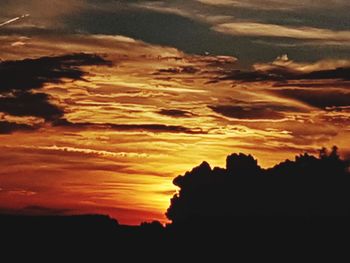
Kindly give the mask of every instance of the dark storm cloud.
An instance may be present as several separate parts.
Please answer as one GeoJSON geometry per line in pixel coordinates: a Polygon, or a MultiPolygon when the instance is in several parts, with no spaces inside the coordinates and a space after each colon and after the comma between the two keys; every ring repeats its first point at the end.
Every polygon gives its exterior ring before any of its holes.
{"type": "MultiPolygon", "coordinates": [[[[339,67],[334,69],[320,70],[314,70],[307,73],[292,67],[271,65],[261,70],[255,70],[247,71],[235,70],[225,74],[225,76],[217,78],[210,82],[219,82],[225,80],[229,80],[243,82],[274,82],[273,87],[278,88],[273,90],[272,93],[281,97],[294,99],[314,107],[324,109],[328,107],[350,106],[350,93],[346,90],[349,86],[350,74],[350,67],[339,67]],[[301,87],[294,89],[291,87],[301,87]]],[[[270,108],[251,108],[243,109],[240,107],[220,106],[219,108],[215,107],[210,107],[215,111],[228,117],[239,118],[252,118],[255,116],[262,118],[270,116],[271,120],[280,118],[280,112],[270,108]]]]}
{"type": "Polygon", "coordinates": [[[282,88],[282,87],[286,88],[290,87],[311,88],[326,88],[330,89],[337,88],[343,88],[347,86],[350,86],[350,83],[346,82],[338,81],[340,82],[334,82],[334,81],[330,83],[329,82],[325,82],[321,83],[316,80],[315,81],[301,82],[296,82],[288,83],[281,81],[283,82],[275,82],[277,83],[273,84],[273,87],[278,87],[282,88]]]}
{"type": "Polygon", "coordinates": [[[300,80],[332,80],[337,79],[341,80],[346,81],[350,80],[350,67],[343,68],[339,68],[327,70],[322,70],[305,73],[288,68],[284,67],[276,67],[278,66],[265,70],[255,70],[249,71],[235,70],[227,73],[223,73],[226,74],[215,81],[226,80],[234,80],[246,82],[271,81],[277,81],[300,80]]]}
{"type": "Polygon", "coordinates": [[[194,115],[191,112],[182,110],[174,109],[163,109],[157,112],[159,113],[159,114],[172,117],[190,117],[194,115]]]}
{"type": "Polygon", "coordinates": [[[285,115],[279,111],[284,109],[277,109],[273,106],[259,105],[239,106],[223,105],[217,105],[208,107],[213,110],[213,111],[222,115],[230,118],[241,119],[253,120],[264,119],[274,120],[283,119],[285,115]]]}
{"type": "Polygon", "coordinates": [[[346,67],[348,68],[340,68],[329,70],[316,71],[305,74],[299,76],[295,76],[295,78],[300,79],[307,79],[311,80],[320,79],[333,79],[350,80],[350,67],[346,67]]]}
{"type": "Polygon", "coordinates": [[[350,92],[333,90],[329,91],[330,90],[325,90],[295,89],[284,89],[280,90],[274,91],[275,94],[281,96],[298,100],[312,106],[324,109],[328,107],[335,107],[350,106],[350,92]]]}
{"type": "Polygon", "coordinates": [[[253,71],[247,71],[235,70],[233,71],[226,74],[226,75],[215,80],[213,80],[213,82],[217,82],[223,80],[234,80],[248,82],[266,81],[271,80],[279,81],[284,80],[283,76],[267,74],[265,72],[253,71]]]}
{"type": "MultiPolygon", "coordinates": [[[[32,90],[38,90],[48,83],[62,83],[62,79],[77,80],[82,80],[85,73],[78,67],[90,65],[109,65],[111,64],[99,56],[92,54],[72,54],[53,57],[43,57],[35,59],[28,59],[17,61],[6,61],[0,62],[0,112],[15,116],[30,116],[43,118],[47,121],[52,121],[61,118],[64,114],[63,110],[49,101],[49,95],[42,93],[33,93],[32,90]]],[[[28,130],[30,126],[6,123],[2,125],[2,129],[8,132],[21,129],[28,130]]]]}
{"type": "Polygon", "coordinates": [[[0,134],[9,134],[16,131],[20,130],[21,131],[31,131],[35,129],[35,127],[29,125],[23,124],[14,123],[5,121],[0,121],[0,134]]]}
{"type": "Polygon", "coordinates": [[[177,133],[198,134],[205,134],[207,132],[200,128],[191,128],[182,126],[159,124],[112,124],[106,123],[102,124],[94,123],[73,123],[65,119],[56,120],[53,124],[56,126],[60,126],[68,128],[77,129],[106,130],[124,131],[143,132],[166,133],[177,133]]]}
{"type": "Polygon", "coordinates": [[[4,61],[0,63],[0,72],[1,76],[0,81],[0,93],[16,91],[18,92],[41,88],[45,83],[60,83],[63,78],[74,80],[82,79],[85,73],[79,68],[80,66],[95,65],[109,65],[109,62],[94,54],[86,54],[83,53],[79,54],[74,54],[51,57],[45,57],[34,59],[27,59],[19,61],[4,61]]]}
{"type": "Polygon", "coordinates": [[[0,97],[0,111],[14,116],[29,116],[40,117],[46,120],[53,120],[59,118],[63,116],[63,110],[54,105],[49,102],[49,95],[42,93],[35,93],[35,94],[27,92],[20,92],[14,93],[8,97],[0,97]]]}
{"type": "Polygon", "coordinates": [[[161,73],[170,74],[193,74],[198,72],[199,70],[199,69],[192,66],[186,66],[182,67],[174,68],[162,69],[155,73],[156,74],[163,74],[161,73]]]}
{"type": "Polygon", "coordinates": [[[158,132],[179,133],[200,134],[206,133],[200,128],[193,129],[182,126],[155,124],[111,124],[110,127],[112,129],[124,131],[143,131],[158,132]]]}

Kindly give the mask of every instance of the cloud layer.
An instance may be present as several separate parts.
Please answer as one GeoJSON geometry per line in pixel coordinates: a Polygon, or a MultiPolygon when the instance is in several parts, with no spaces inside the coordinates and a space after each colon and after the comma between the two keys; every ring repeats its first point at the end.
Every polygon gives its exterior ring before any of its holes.
{"type": "Polygon", "coordinates": [[[349,30],[350,23],[347,13],[349,6],[347,1],[320,1],[304,1],[294,0],[287,3],[279,0],[264,1],[264,5],[259,1],[202,1],[194,0],[186,1],[182,0],[168,1],[119,1],[105,0],[43,1],[31,0],[24,4],[20,1],[7,1],[0,12],[0,21],[9,21],[14,18],[29,14],[31,16],[3,27],[0,34],[21,33],[26,35],[37,34],[76,33],[116,35],[120,34],[152,43],[173,46],[188,52],[199,54],[209,53],[244,57],[244,65],[260,61],[268,61],[284,52],[292,53],[295,58],[309,61],[323,58],[323,54],[327,54],[330,58],[349,57],[349,30]]]}
{"type": "Polygon", "coordinates": [[[237,58],[227,56],[201,55],[190,55],[173,48],[153,45],[122,36],[84,35],[68,35],[62,38],[42,36],[27,38],[12,36],[1,37],[5,45],[0,47],[3,60],[0,65],[2,74],[0,131],[7,136],[0,136],[2,148],[9,154],[0,160],[3,166],[0,177],[4,190],[0,193],[6,200],[11,197],[17,207],[26,207],[34,205],[46,207],[61,207],[68,197],[76,202],[68,202],[64,207],[76,211],[76,203],[88,209],[111,211],[118,217],[120,209],[136,207],[130,221],[153,210],[159,220],[164,220],[163,212],[172,189],[170,177],[206,158],[217,165],[221,164],[220,157],[234,149],[251,152],[262,159],[264,167],[305,149],[312,151],[324,145],[338,144],[347,149],[349,117],[348,82],[347,75],[349,60],[324,60],[311,63],[294,61],[283,55],[268,63],[257,63],[249,70],[238,69],[237,58]],[[54,194],[60,196],[57,200],[43,204],[45,196],[54,194]],[[24,196],[14,189],[19,189],[36,194],[24,196]],[[18,169],[26,171],[25,175],[18,176],[18,169]],[[22,78],[15,78],[15,72],[21,74],[22,78]],[[97,207],[99,203],[104,204],[102,210],[97,207]],[[20,41],[22,45],[12,45],[20,41]],[[200,153],[194,157],[193,152],[200,153]]]}
{"type": "Polygon", "coordinates": [[[263,1],[205,1],[189,0],[159,1],[123,1],[103,0],[45,1],[31,0],[27,1],[5,1],[0,11],[0,148],[0,186],[0,207],[8,210],[41,207],[97,213],[108,213],[120,218],[122,222],[135,223],[150,218],[166,221],[163,213],[174,190],[171,181],[173,177],[203,160],[222,166],[222,157],[233,151],[248,152],[260,159],[262,166],[266,167],[305,150],[313,152],[322,146],[342,145],[342,155],[349,154],[350,111],[349,90],[350,57],[348,41],[350,24],[347,1],[299,1],[283,2],[279,0],[263,1]],[[26,14],[31,16],[17,19],[26,14]]]}

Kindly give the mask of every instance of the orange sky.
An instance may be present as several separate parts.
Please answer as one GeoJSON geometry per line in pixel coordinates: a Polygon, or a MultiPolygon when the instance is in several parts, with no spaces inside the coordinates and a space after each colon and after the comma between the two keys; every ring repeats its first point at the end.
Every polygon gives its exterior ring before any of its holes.
{"type": "MultiPolygon", "coordinates": [[[[32,130],[17,130],[0,134],[0,206],[3,211],[20,211],[33,214],[107,213],[118,219],[121,223],[134,224],[153,219],[165,221],[164,213],[176,189],[172,184],[172,179],[205,160],[216,166],[224,166],[226,156],[233,152],[243,152],[253,154],[264,168],[307,150],[313,152],[323,146],[339,145],[341,153],[346,154],[350,148],[349,123],[349,108],[343,105],[337,108],[322,109],[316,106],[319,100],[324,101],[332,94],[349,97],[349,81],[337,79],[291,79],[282,83],[272,79],[253,81],[223,77],[228,72],[235,72],[238,63],[236,58],[228,56],[200,55],[190,55],[174,48],[149,44],[122,36],[76,35],[57,37],[50,36],[40,37],[0,36],[0,56],[3,61],[81,53],[97,54],[112,63],[107,65],[77,65],[84,73],[83,79],[62,78],[59,83],[47,81],[42,87],[30,92],[47,94],[51,104],[63,110],[64,114],[59,118],[67,120],[68,125],[57,125],[52,121],[39,116],[22,116],[0,111],[0,121],[28,125],[36,128],[32,130]],[[306,87],[310,86],[316,102],[304,95],[306,87]],[[326,91],[320,84],[327,85],[326,91]]],[[[261,72],[271,72],[277,69],[287,70],[301,75],[320,70],[330,70],[350,65],[350,61],[331,59],[307,63],[298,63],[284,55],[269,63],[257,63],[251,67],[261,72]]],[[[13,78],[20,78],[23,72],[19,71],[13,78]]]]}

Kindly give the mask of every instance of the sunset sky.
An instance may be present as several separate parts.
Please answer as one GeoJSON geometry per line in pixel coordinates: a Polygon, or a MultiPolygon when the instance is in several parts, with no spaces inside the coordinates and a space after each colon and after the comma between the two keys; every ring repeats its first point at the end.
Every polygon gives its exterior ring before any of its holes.
{"type": "Polygon", "coordinates": [[[341,156],[350,156],[350,0],[173,0],[169,1],[65,0],[0,0],[0,212],[34,214],[77,214],[96,213],[109,214],[125,224],[133,224],[153,220],[167,221],[164,214],[176,189],[172,182],[173,178],[206,160],[215,166],[225,166],[225,156],[234,152],[250,153],[256,157],[262,167],[268,167],[302,152],[317,153],[318,148],[339,145],[341,156]]]}

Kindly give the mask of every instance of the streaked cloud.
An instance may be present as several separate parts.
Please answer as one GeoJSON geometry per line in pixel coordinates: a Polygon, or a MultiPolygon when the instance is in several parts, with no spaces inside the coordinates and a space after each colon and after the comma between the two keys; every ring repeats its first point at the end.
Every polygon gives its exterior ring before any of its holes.
{"type": "Polygon", "coordinates": [[[309,8],[317,8],[329,6],[349,6],[348,2],[345,0],[332,0],[328,1],[322,0],[316,2],[312,0],[292,0],[287,2],[282,0],[266,0],[262,1],[256,0],[195,0],[198,2],[209,5],[218,6],[233,7],[237,7],[262,10],[266,9],[271,10],[271,9],[288,11],[289,10],[309,8]]]}
{"type": "Polygon", "coordinates": [[[231,80],[251,82],[270,81],[280,82],[280,84],[276,83],[275,86],[282,85],[300,85],[306,87],[310,81],[314,81],[308,85],[322,86],[321,80],[323,81],[323,85],[334,86],[347,86],[349,79],[348,74],[350,70],[350,60],[334,60],[328,59],[310,63],[301,63],[290,60],[286,54],[276,58],[272,63],[257,63],[252,65],[253,70],[242,70],[234,69],[230,71],[222,71],[223,75],[212,81],[215,82],[221,80],[231,80]],[[285,82],[289,80],[289,84],[285,82]]]}
{"type": "Polygon", "coordinates": [[[229,23],[219,24],[213,27],[213,30],[218,31],[218,32],[235,36],[254,36],[265,37],[286,38],[299,39],[320,41],[347,42],[350,40],[350,31],[338,31],[321,28],[310,27],[302,26],[304,27],[289,26],[273,24],[268,24],[252,22],[233,22],[229,23]]]}
{"type": "Polygon", "coordinates": [[[285,55],[278,56],[273,62],[269,63],[257,63],[253,65],[253,68],[258,71],[262,71],[269,72],[279,69],[283,69],[291,71],[296,71],[302,73],[309,73],[315,71],[329,70],[333,70],[339,68],[345,68],[350,67],[350,60],[342,59],[326,59],[314,62],[315,63],[303,63],[294,61],[289,59],[287,54],[283,54],[285,55]]]}
{"type": "Polygon", "coordinates": [[[218,106],[210,106],[211,109],[216,112],[230,118],[245,120],[258,120],[260,119],[268,121],[269,120],[277,120],[282,119],[284,118],[284,114],[278,111],[273,109],[275,107],[269,107],[265,105],[257,106],[253,106],[249,105],[245,106],[217,105],[218,106]]]}
{"type": "Polygon", "coordinates": [[[87,149],[82,148],[66,147],[61,147],[54,145],[52,146],[44,146],[38,147],[38,149],[49,150],[61,151],[66,152],[80,153],[98,155],[104,156],[119,157],[128,157],[135,158],[133,157],[140,158],[147,158],[147,154],[134,153],[126,152],[113,152],[101,150],[87,149]]]}
{"type": "Polygon", "coordinates": [[[275,93],[282,96],[291,98],[296,99],[312,106],[317,107],[323,109],[327,109],[332,110],[332,106],[336,111],[337,108],[341,109],[341,107],[346,107],[350,106],[350,91],[343,89],[334,89],[330,90],[324,89],[312,89],[314,90],[306,89],[290,89],[286,89],[280,90],[275,91],[275,93]]]}
{"type": "Polygon", "coordinates": [[[173,109],[160,109],[162,110],[158,111],[159,114],[172,117],[193,117],[193,114],[189,111],[173,109]]]}
{"type": "MultiPolygon", "coordinates": [[[[217,55],[229,55],[239,57],[244,57],[245,66],[251,62],[267,61],[281,53],[293,53],[297,59],[305,59],[309,62],[316,59],[323,59],[320,53],[325,52],[331,57],[341,54],[348,59],[348,23],[346,11],[349,5],[346,1],[333,1],[331,5],[326,1],[304,1],[294,0],[287,3],[279,0],[268,0],[263,3],[254,0],[246,1],[197,1],[193,0],[189,1],[178,0],[172,1],[117,1],[107,0],[103,1],[89,0],[59,1],[42,1],[32,0],[21,4],[17,1],[10,1],[0,12],[0,17],[6,20],[24,13],[30,13],[31,17],[18,26],[14,24],[2,29],[0,34],[22,34],[28,36],[35,34],[62,34],[71,33],[125,35],[148,42],[176,47],[190,53],[203,54],[207,52],[217,55]],[[131,24],[129,21],[131,13],[134,18],[131,24]],[[92,23],[96,19],[100,23],[92,23]],[[305,57],[305,51],[310,55],[305,57]],[[301,50],[296,47],[304,46],[301,50]],[[161,24],[157,21],[166,21],[161,24]]],[[[24,42],[17,41],[12,43],[23,46],[24,42]]]]}
{"type": "Polygon", "coordinates": [[[27,14],[17,17],[11,19],[4,22],[0,23],[0,27],[2,27],[10,24],[15,22],[19,20],[30,16],[29,14],[27,14]]]}

